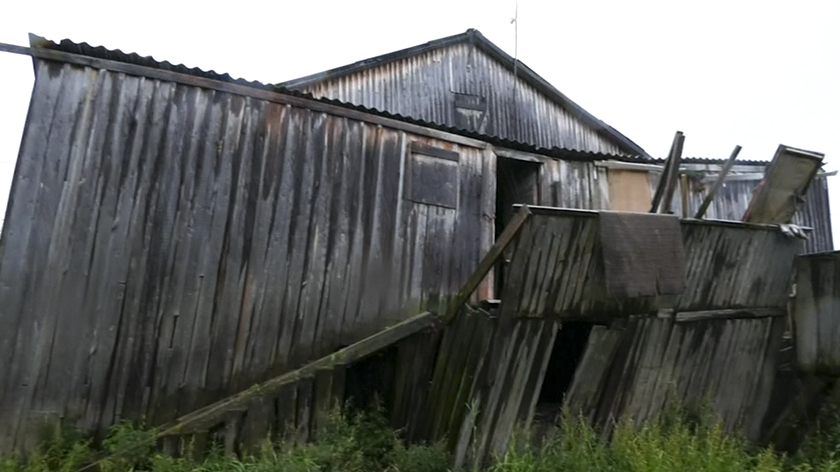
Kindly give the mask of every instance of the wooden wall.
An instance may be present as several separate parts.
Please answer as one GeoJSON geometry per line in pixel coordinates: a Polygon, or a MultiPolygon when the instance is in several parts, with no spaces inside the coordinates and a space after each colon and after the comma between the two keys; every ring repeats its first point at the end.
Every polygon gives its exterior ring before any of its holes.
{"type": "Polygon", "coordinates": [[[417,312],[458,289],[492,241],[494,205],[494,160],[484,150],[416,135],[361,120],[254,97],[81,66],[36,60],[36,80],[3,232],[0,265],[0,357],[6,360],[0,366],[0,449],[21,443],[38,417],[63,417],[66,423],[88,429],[111,425],[116,419],[145,417],[157,425],[286,369],[325,354],[417,312]],[[456,154],[457,208],[409,201],[404,170],[414,141],[456,154]]]}
{"type": "Polygon", "coordinates": [[[540,174],[540,192],[539,205],[564,208],[596,210],[610,209],[609,190],[609,182],[607,176],[607,169],[596,166],[593,162],[551,159],[543,158],[540,174]]]}
{"type": "Polygon", "coordinates": [[[840,375],[840,302],[837,297],[840,292],[840,253],[833,252],[807,255],[796,259],[796,291],[792,314],[796,352],[796,363],[799,370],[806,373],[836,376],[840,375]]]}
{"type": "Polygon", "coordinates": [[[686,255],[686,290],[655,316],[632,317],[629,322],[594,328],[567,399],[573,410],[581,412],[595,424],[609,429],[616,418],[627,417],[640,422],[650,418],[675,401],[690,407],[705,399],[710,399],[728,429],[744,427],[750,439],[757,439],[770,399],[784,329],[792,262],[802,247],[802,240],[788,238],[774,227],[726,223],[683,221],[683,238],[686,255]]]}
{"type": "Polygon", "coordinates": [[[655,311],[657,307],[657,300],[652,297],[644,297],[637,299],[618,299],[607,295],[604,263],[599,236],[599,218],[597,212],[568,210],[548,208],[532,208],[533,216],[517,238],[506,282],[502,292],[502,316],[513,318],[553,318],[561,320],[582,320],[604,323],[617,316],[624,316],[655,311]]]}
{"type": "Polygon", "coordinates": [[[632,318],[627,325],[620,328],[594,327],[590,335],[588,348],[577,370],[576,377],[567,398],[571,410],[583,412],[594,424],[610,429],[617,418],[626,418],[640,424],[653,418],[669,405],[676,403],[691,408],[708,402],[722,418],[726,429],[744,428],[749,438],[757,440],[768,403],[777,365],[776,361],[786,321],[784,309],[772,313],[744,311],[702,319],[676,316],[632,318]]]}
{"type": "Polygon", "coordinates": [[[418,438],[433,440],[447,440],[447,445],[453,453],[456,467],[467,465],[485,466],[488,460],[505,452],[516,427],[528,428],[541,387],[555,337],[560,326],[559,321],[542,319],[524,320],[506,319],[495,310],[491,312],[464,307],[453,324],[446,328],[437,358],[425,409],[429,414],[418,423],[422,432],[418,438]]]}
{"type": "MultiPolygon", "coordinates": [[[[180,81],[36,59],[36,79],[0,245],[0,370],[0,450],[25,446],[41,418],[62,418],[65,424],[98,431],[122,418],[144,418],[157,425],[353,342],[424,309],[434,309],[458,289],[494,240],[496,161],[491,145],[339,107],[244,87],[196,86],[180,81]]],[[[537,316],[506,327],[488,347],[493,364],[478,378],[495,381],[470,386],[470,398],[483,400],[489,415],[478,418],[482,454],[502,450],[514,422],[526,417],[533,400],[523,388],[538,387],[558,325],[537,316]]],[[[728,276],[696,282],[703,288],[677,305],[697,312],[705,298],[732,301],[728,308],[751,308],[781,284],[752,276],[778,268],[757,263],[742,271],[736,262],[777,250],[767,239],[753,249],[722,237],[698,238],[712,251],[736,251],[718,267],[728,276]]],[[[610,209],[609,171],[591,162],[529,157],[539,161],[539,204],[585,209],[610,209]]],[[[417,424],[418,383],[397,373],[394,424],[417,424]]],[[[325,378],[293,387],[305,422],[311,399],[342,382],[325,378]]],[[[586,269],[586,243],[593,233],[586,223],[570,228],[558,224],[557,230],[578,234],[569,263],[586,269]]],[[[436,340],[424,340],[429,345],[403,348],[397,364],[416,366],[436,340]]],[[[547,303],[530,284],[529,293],[510,292],[506,307],[547,303]]],[[[533,279],[564,287],[574,284],[546,276],[546,259],[537,257],[533,279]]],[[[569,299],[569,313],[593,300],[569,299]]],[[[473,299],[494,296],[488,282],[473,299]]],[[[698,257],[699,264],[719,264],[719,258],[698,257]]]]}

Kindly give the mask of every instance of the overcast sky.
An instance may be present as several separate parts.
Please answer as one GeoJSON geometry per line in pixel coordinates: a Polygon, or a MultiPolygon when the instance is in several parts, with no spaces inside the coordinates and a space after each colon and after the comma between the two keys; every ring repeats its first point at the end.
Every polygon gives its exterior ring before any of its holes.
{"type": "MultiPolygon", "coordinates": [[[[684,156],[726,158],[736,143],[742,145],[741,159],[770,159],[779,143],[825,153],[829,170],[840,168],[840,0],[787,0],[669,1],[518,0],[518,42],[511,21],[516,11],[516,0],[428,0],[423,2],[363,1],[188,2],[151,0],[141,2],[41,0],[37,2],[7,1],[0,16],[0,42],[27,45],[29,31],[53,40],[66,38],[144,55],[264,82],[279,82],[475,28],[507,52],[513,54],[580,105],[642,146],[654,157],[666,154],[675,130],[686,133],[684,156]]],[[[0,52],[0,213],[4,211],[33,83],[31,58],[0,52]]],[[[830,179],[835,222],[840,220],[840,176],[830,179]]]]}

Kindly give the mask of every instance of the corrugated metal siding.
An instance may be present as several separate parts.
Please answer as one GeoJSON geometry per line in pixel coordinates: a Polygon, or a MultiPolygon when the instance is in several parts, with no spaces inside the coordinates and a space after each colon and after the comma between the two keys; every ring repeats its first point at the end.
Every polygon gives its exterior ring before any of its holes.
{"type": "MultiPolygon", "coordinates": [[[[834,247],[831,224],[827,177],[821,177],[814,180],[805,195],[805,201],[796,212],[792,222],[798,225],[813,228],[803,249],[805,253],[832,251],[834,247]]],[[[758,187],[760,180],[752,179],[750,180],[727,180],[716,196],[704,215],[704,219],[717,220],[741,221],[752,199],[754,190],[758,187]]],[[[715,175],[711,173],[706,179],[689,179],[689,211],[687,217],[693,217],[712,185],[715,175]]],[[[676,214],[682,214],[682,198],[680,190],[675,193],[671,210],[676,214]]],[[[651,195],[654,194],[660,173],[650,172],[651,195]]],[[[764,168],[757,168],[755,172],[763,172],[764,168]]]]}
{"type": "Polygon", "coordinates": [[[17,434],[24,435],[34,412],[59,415],[83,428],[106,426],[119,418],[144,416],[155,424],[215,400],[290,366],[324,354],[417,312],[418,308],[458,289],[490,242],[495,193],[492,179],[494,164],[481,150],[453,145],[346,118],[232,94],[65,64],[36,61],[37,78],[13,185],[0,260],[0,356],[7,361],[0,365],[0,447],[9,447],[17,434]],[[460,152],[460,201],[458,210],[416,204],[403,198],[402,174],[408,142],[414,140],[460,152]]]}
{"type": "Polygon", "coordinates": [[[492,136],[530,144],[543,148],[564,148],[608,154],[621,154],[620,148],[572,115],[533,87],[516,78],[512,71],[482,51],[468,44],[456,44],[366,69],[357,73],[323,81],[302,88],[317,97],[325,97],[445,125],[467,129],[492,136]],[[486,117],[475,111],[456,111],[454,92],[481,96],[486,99],[487,106],[486,117]]]}
{"type": "Polygon", "coordinates": [[[830,209],[828,183],[828,178],[817,178],[812,183],[805,195],[805,204],[801,206],[794,216],[793,223],[802,226],[811,227],[815,230],[810,233],[805,249],[805,253],[814,253],[834,251],[830,209]]]}

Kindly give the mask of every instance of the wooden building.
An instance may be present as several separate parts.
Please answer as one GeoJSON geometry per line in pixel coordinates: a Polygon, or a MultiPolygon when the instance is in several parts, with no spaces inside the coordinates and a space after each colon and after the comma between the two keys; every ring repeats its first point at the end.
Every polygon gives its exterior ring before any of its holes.
{"type": "MultiPolygon", "coordinates": [[[[164,424],[401,323],[409,323],[393,358],[376,368],[374,364],[334,367],[292,385],[285,400],[269,399],[292,409],[281,420],[311,427],[314,398],[350,397],[369,369],[396,369],[398,380],[392,394],[393,422],[412,423],[425,399],[422,376],[435,374],[439,335],[419,313],[444,311],[513,217],[514,203],[594,210],[646,211],[662,164],[472,31],[355,67],[335,81],[337,93],[313,78],[273,87],[89,45],[32,38],[31,48],[4,47],[33,57],[36,77],[0,244],[0,353],[0,370],[0,449],[28,447],[41,417],[98,432],[124,417],[164,424]],[[433,81],[445,62],[459,82],[433,81]],[[505,106],[521,107],[522,113],[510,115],[505,106]],[[420,87],[435,100],[421,100],[420,87]],[[408,368],[416,376],[398,376],[408,368]]],[[[676,215],[692,215],[722,163],[688,159],[674,207],[676,215]]],[[[708,216],[741,215],[749,202],[744,176],[762,174],[764,163],[745,162],[734,168],[731,182],[708,216]]],[[[814,228],[819,251],[831,248],[826,185],[812,185],[798,221],[814,228]]],[[[500,298],[515,260],[497,266],[470,296],[473,303],[500,298]]],[[[560,324],[538,320],[542,327],[526,332],[548,349],[560,324]]],[[[253,435],[266,428],[249,415],[253,435]]]]}

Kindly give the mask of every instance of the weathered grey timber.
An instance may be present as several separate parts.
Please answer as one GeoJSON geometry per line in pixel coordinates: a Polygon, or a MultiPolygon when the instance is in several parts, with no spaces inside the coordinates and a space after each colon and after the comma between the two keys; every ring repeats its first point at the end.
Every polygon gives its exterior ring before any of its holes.
{"type": "Polygon", "coordinates": [[[595,329],[590,335],[586,354],[578,368],[567,400],[574,411],[580,411],[595,424],[609,429],[617,418],[627,417],[639,423],[651,418],[675,400],[689,407],[709,398],[728,430],[742,426],[751,440],[759,439],[777,367],[776,361],[785,327],[791,264],[801,250],[802,240],[787,237],[774,227],[733,223],[717,223],[683,220],[683,235],[686,254],[686,290],[657,314],[631,317],[629,323],[595,329]]]}
{"type": "Polygon", "coordinates": [[[806,373],[819,375],[840,376],[840,302],[837,298],[840,294],[840,253],[832,252],[805,255],[798,257],[796,263],[796,290],[792,314],[793,328],[796,350],[796,363],[799,370],[806,373]]]}
{"type": "MultiPolygon", "coordinates": [[[[610,187],[621,166],[642,166],[641,182],[652,182],[662,166],[646,158],[565,149],[539,150],[539,141],[524,128],[521,142],[304,95],[288,90],[71,42],[54,44],[38,40],[31,49],[0,45],[0,49],[33,55],[36,78],[0,245],[0,387],[0,449],[31,447],[35,430],[44,419],[99,432],[119,420],[145,418],[151,425],[162,425],[382,332],[424,311],[480,313],[468,320],[454,319],[452,332],[479,333],[467,351],[450,332],[420,331],[356,363],[380,362],[391,400],[392,421],[418,440],[448,431],[461,458],[473,442],[482,456],[503,450],[516,421],[529,421],[562,314],[598,322],[595,298],[568,270],[549,272],[547,258],[513,242],[513,274],[496,294],[493,273],[481,259],[504,234],[496,231],[497,208],[522,203],[590,210],[609,209],[619,203],[610,187]],[[497,203],[498,168],[501,161],[529,164],[526,188],[536,196],[530,202],[518,195],[497,203]],[[518,282],[520,291],[504,298],[497,311],[483,312],[458,305],[496,298],[518,282]],[[565,294],[550,301],[569,305],[551,312],[544,286],[565,294]],[[464,412],[462,398],[479,401],[482,411],[464,412]],[[439,417],[425,414],[430,401],[443,405],[439,417]],[[534,255],[535,265],[518,262],[534,255]]],[[[322,369],[236,411],[224,420],[224,444],[231,449],[288,425],[310,434],[318,425],[318,411],[358,390],[354,365],[322,369]]],[[[731,316],[782,285],[770,280],[768,289],[729,261],[720,280],[691,279],[680,301],[692,311],[706,312],[706,297],[731,316]],[[757,283],[736,294],[732,285],[757,283]]],[[[552,219],[552,209],[527,224],[544,223],[549,232],[527,231],[569,246],[567,265],[591,274],[595,233],[590,214],[571,226],[552,219]]],[[[707,212],[708,218],[741,218],[757,181],[735,179],[764,170],[764,163],[737,164],[707,212]]],[[[816,229],[809,244],[831,249],[826,180],[819,178],[806,195],[807,204],[794,220],[816,229]]],[[[689,173],[686,206],[675,191],[673,206],[693,215],[721,164],[686,160],[679,172],[689,173]]],[[[659,308],[660,300],[627,300],[611,317],[625,318],[659,308]]],[[[627,146],[617,134],[583,127],[572,133],[598,149],[606,135],[615,146],[627,146]]],[[[732,241],[710,235],[709,251],[723,251],[732,241]]],[[[199,443],[220,432],[195,431],[199,443]]],[[[575,122],[557,111],[551,122],[575,122]]],[[[461,96],[456,108],[469,109],[470,103],[461,96]]],[[[759,241],[769,253],[776,250],[768,241],[759,241]]],[[[755,253],[738,244],[739,256],[755,253]]]]}

